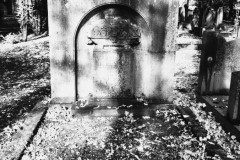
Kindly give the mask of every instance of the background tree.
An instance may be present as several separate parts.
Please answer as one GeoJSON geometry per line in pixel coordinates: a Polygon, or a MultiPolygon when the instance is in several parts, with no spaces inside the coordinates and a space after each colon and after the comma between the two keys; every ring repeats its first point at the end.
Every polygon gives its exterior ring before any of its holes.
{"type": "Polygon", "coordinates": [[[23,40],[26,41],[27,41],[27,39],[28,31],[32,30],[36,36],[43,32],[48,30],[48,23],[47,17],[48,19],[47,4],[47,0],[17,0],[17,15],[20,26],[23,36],[23,40]]]}

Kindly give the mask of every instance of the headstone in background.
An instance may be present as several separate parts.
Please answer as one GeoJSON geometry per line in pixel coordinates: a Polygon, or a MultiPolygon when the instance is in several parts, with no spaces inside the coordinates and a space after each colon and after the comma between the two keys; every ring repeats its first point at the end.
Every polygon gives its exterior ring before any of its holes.
{"type": "Polygon", "coordinates": [[[206,18],[208,14],[209,8],[205,6],[202,17],[202,27],[205,27],[206,19],[206,18]]]}
{"type": "Polygon", "coordinates": [[[185,22],[185,10],[184,6],[180,7],[179,8],[179,23],[181,23],[185,22]]]}
{"type": "Polygon", "coordinates": [[[232,73],[231,82],[229,97],[228,108],[227,115],[230,121],[236,124],[240,124],[240,92],[240,71],[236,72],[234,72],[232,73]]]}
{"type": "Polygon", "coordinates": [[[223,21],[223,7],[219,7],[217,11],[216,24],[217,29],[218,28],[222,25],[223,21]]]}
{"type": "Polygon", "coordinates": [[[215,23],[214,25],[216,16],[216,11],[214,9],[210,9],[206,17],[206,20],[204,25],[206,28],[207,29],[211,29],[215,28],[215,23]]]}
{"type": "Polygon", "coordinates": [[[192,23],[191,21],[192,29],[193,34],[198,35],[199,35],[199,13],[198,9],[195,9],[193,14],[192,23]]]}
{"type": "Polygon", "coordinates": [[[186,11],[184,5],[188,2],[185,0],[179,0],[179,21],[180,23],[185,22],[186,18],[185,20],[186,16],[186,11]]]}

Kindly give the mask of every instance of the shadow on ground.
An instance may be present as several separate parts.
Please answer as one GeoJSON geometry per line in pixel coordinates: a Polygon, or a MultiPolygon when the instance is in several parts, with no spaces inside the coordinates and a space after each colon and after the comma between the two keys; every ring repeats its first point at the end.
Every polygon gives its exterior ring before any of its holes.
{"type": "Polygon", "coordinates": [[[13,103],[15,104],[3,106],[0,110],[0,132],[2,132],[3,128],[4,128],[12,124],[21,117],[25,115],[31,111],[38,102],[42,100],[47,96],[49,96],[50,92],[50,86],[46,86],[40,88],[28,95],[23,97],[21,97],[21,99],[15,102],[13,103]],[[3,112],[4,109],[7,112],[3,112]]]}
{"type": "Polygon", "coordinates": [[[49,81],[50,77],[49,70],[49,56],[48,58],[49,50],[49,46],[48,42],[44,42],[36,44],[30,44],[27,46],[14,47],[10,49],[6,50],[2,50],[0,53],[0,117],[0,133],[4,127],[11,126],[18,119],[23,116],[27,116],[27,115],[34,107],[37,103],[45,98],[50,96],[50,90],[49,81]]]}

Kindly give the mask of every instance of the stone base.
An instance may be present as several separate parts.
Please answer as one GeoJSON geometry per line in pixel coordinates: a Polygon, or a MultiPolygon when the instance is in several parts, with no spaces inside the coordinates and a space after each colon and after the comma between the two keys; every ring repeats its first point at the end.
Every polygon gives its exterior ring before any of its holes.
{"type": "MultiPolygon", "coordinates": [[[[115,99],[111,98],[107,99],[108,98],[104,98],[100,99],[93,99],[88,102],[88,106],[112,106],[117,107],[123,105],[132,105],[141,104],[135,99],[129,99],[125,98],[119,99],[121,98],[115,99]]],[[[76,102],[76,99],[72,97],[57,97],[59,98],[54,98],[51,100],[51,104],[71,104],[76,102]]],[[[161,99],[149,99],[147,100],[148,104],[172,104],[168,101],[165,101],[161,99]]]]}
{"type": "Polygon", "coordinates": [[[53,104],[71,104],[75,102],[76,100],[76,98],[72,97],[55,97],[57,98],[53,98],[50,103],[53,104]]]}
{"type": "Polygon", "coordinates": [[[94,106],[89,106],[81,107],[77,105],[72,105],[71,109],[72,111],[72,116],[76,118],[81,118],[82,116],[99,117],[120,117],[125,116],[125,114],[126,112],[131,113],[133,113],[134,116],[151,116],[151,117],[156,115],[156,110],[159,109],[159,110],[171,107],[173,107],[173,105],[165,104],[155,104],[144,106],[146,105],[140,104],[136,104],[134,105],[124,106],[118,107],[102,106],[98,106],[92,107],[94,106]]]}
{"type": "MultiPolygon", "coordinates": [[[[135,99],[95,99],[97,100],[93,100],[89,102],[89,105],[94,106],[113,106],[117,107],[123,105],[139,105],[144,103],[142,102],[140,102],[135,99]]],[[[159,99],[151,99],[146,101],[148,102],[146,103],[151,104],[166,104],[168,103],[164,101],[159,99]]]]}

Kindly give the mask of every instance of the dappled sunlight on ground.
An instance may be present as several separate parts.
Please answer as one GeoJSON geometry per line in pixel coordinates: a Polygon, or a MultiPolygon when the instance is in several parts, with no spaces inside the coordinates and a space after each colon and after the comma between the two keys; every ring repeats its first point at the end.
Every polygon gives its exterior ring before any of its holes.
{"type": "MultiPolygon", "coordinates": [[[[200,52],[191,50],[187,51],[180,51],[176,53],[175,88],[175,98],[174,103],[177,106],[169,105],[163,105],[158,108],[153,108],[148,106],[147,100],[142,101],[144,104],[142,108],[135,108],[131,105],[120,106],[115,108],[110,106],[103,109],[99,107],[89,109],[80,105],[81,114],[71,109],[74,105],[78,106],[80,104],[63,104],[51,105],[47,111],[44,121],[37,127],[37,131],[22,155],[22,160],[51,159],[59,159],[63,160],[74,159],[138,159],[150,160],[181,159],[214,159],[237,159],[240,154],[240,146],[235,137],[225,133],[222,129],[220,125],[215,122],[214,117],[205,113],[202,109],[205,104],[197,103],[195,92],[197,84],[200,56],[200,52]],[[179,111],[179,106],[183,108],[187,108],[193,111],[191,117],[194,121],[187,121],[179,111]]],[[[12,142],[12,137],[15,137],[16,130],[21,130],[27,127],[20,121],[16,119],[27,117],[29,113],[38,101],[45,99],[44,106],[48,103],[48,98],[50,94],[49,77],[49,59],[48,55],[49,47],[47,41],[40,41],[39,44],[29,43],[27,47],[21,44],[15,47],[5,49],[4,52],[0,49],[0,62],[3,67],[0,70],[0,131],[5,127],[4,131],[0,135],[0,153],[2,148],[6,148],[7,144],[12,142]]]]}
{"type": "MultiPolygon", "coordinates": [[[[206,148],[204,151],[208,153],[204,156],[204,159],[240,159],[240,147],[239,143],[234,135],[231,135],[225,132],[220,124],[216,122],[215,117],[211,113],[207,114],[204,110],[207,104],[199,103],[196,97],[196,92],[198,84],[198,79],[200,60],[200,53],[198,50],[188,49],[180,49],[176,54],[176,59],[175,82],[175,99],[174,104],[182,107],[186,110],[191,110],[192,114],[191,119],[193,119],[194,124],[188,123],[194,130],[195,128],[194,123],[198,123],[206,130],[206,135],[199,137],[199,140],[203,141],[206,148]]],[[[192,41],[190,37],[188,41],[192,41]]]]}
{"type": "Polygon", "coordinates": [[[169,107],[155,111],[155,116],[135,116],[134,112],[125,110],[122,115],[105,117],[84,116],[75,118],[72,118],[71,113],[71,109],[65,105],[62,105],[49,108],[44,124],[40,128],[32,143],[25,152],[23,159],[36,159],[36,157],[41,157],[45,159],[111,159],[161,159],[165,160],[166,158],[175,159],[181,159],[181,157],[198,157],[203,156],[203,152],[201,150],[200,141],[193,137],[191,132],[178,111],[172,107],[169,107]],[[189,153],[185,152],[186,149],[189,153]],[[190,152],[193,155],[189,155],[190,152]]]}
{"type": "Polygon", "coordinates": [[[28,114],[36,104],[38,102],[44,99],[45,97],[50,95],[50,90],[49,81],[50,77],[49,72],[49,43],[46,41],[42,41],[44,42],[38,43],[28,42],[28,46],[18,44],[3,48],[0,49],[0,62],[1,66],[0,71],[1,75],[0,82],[0,131],[5,127],[14,123],[18,119],[23,116],[28,114]]]}
{"type": "Polygon", "coordinates": [[[194,90],[194,92],[197,86],[198,75],[200,60],[200,56],[201,52],[197,50],[180,50],[176,52],[175,64],[175,90],[182,92],[187,92],[189,93],[194,90]]]}

